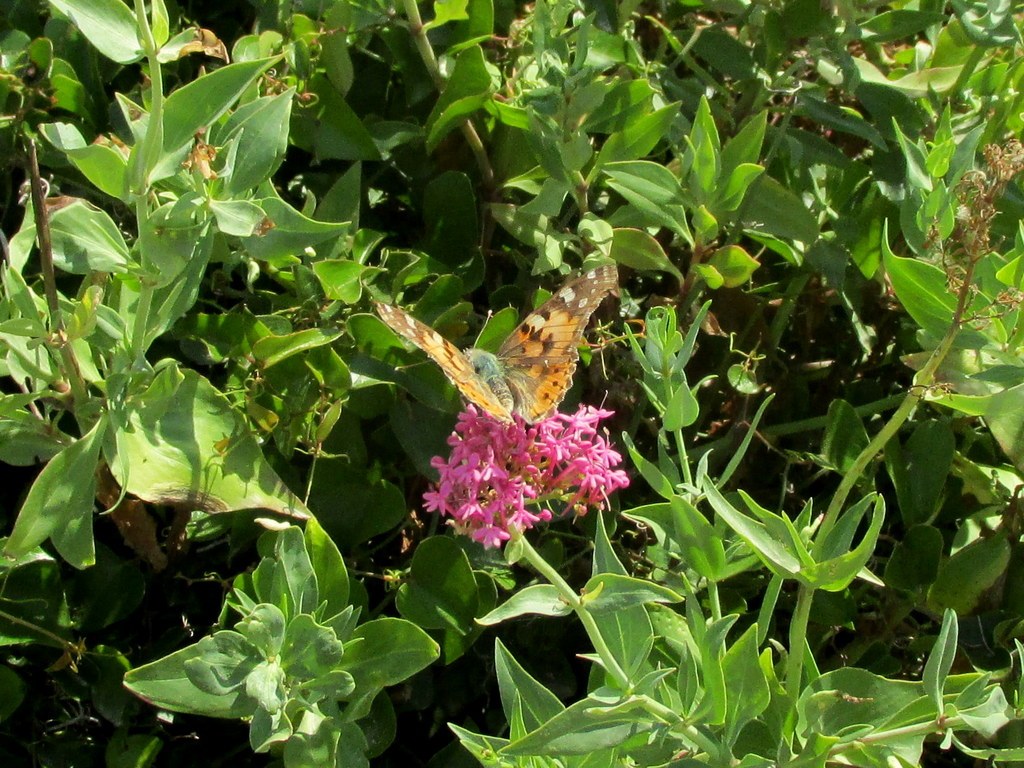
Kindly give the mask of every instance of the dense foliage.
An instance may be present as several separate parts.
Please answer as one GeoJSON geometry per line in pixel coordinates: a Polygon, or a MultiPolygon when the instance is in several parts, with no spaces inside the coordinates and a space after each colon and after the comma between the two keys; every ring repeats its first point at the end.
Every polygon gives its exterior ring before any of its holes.
{"type": "Polygon", "coordinates": [[[1021,18],[1007,0],[887,3],[507,0],[308,0],[213,4],[108,0],[14,1],[0,20],[0,144],[4,165],[0,315],[0,461],[4,462],[0,586],[0,759],[5,765],[568,766],[888,766],[1024,759],[1024,541],[1024,269],[1021,18]],[[464,406],[443,371],[374,314],[372,302],[400,306],[451,340],[491,351],[570,274],[614,262],[620,288],[596,311],[562,416],[533,426],[499,422],[464,406]]]}

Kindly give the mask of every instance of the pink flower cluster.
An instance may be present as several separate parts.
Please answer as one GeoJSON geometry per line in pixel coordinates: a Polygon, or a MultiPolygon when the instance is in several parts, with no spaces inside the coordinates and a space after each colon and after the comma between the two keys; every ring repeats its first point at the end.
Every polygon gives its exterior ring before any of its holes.
{"type": "Polygon", "coordinates": [[[462,413],[448,443],[453,449],[449,458],[433,457],[431,464],[441,473],[439,483],[424,495],[425,508],[451,518],[448,524],[487,547],[498,547],[510,537],[510,530],[526,531],[538,522],[550,520],[553,513],[544,506],[555,500],[565,502],[565,513],[584,514],[589,506],[606,507],[609,493],[630,483],[625,471],[616,468],[623,459],[597,430],[598,422],[612,415],[611,411],[585,406],[572,415],[559,413],[534,425],[526,425],[518,416],[513,423],[502,423],[470,406],[462,413]]]}

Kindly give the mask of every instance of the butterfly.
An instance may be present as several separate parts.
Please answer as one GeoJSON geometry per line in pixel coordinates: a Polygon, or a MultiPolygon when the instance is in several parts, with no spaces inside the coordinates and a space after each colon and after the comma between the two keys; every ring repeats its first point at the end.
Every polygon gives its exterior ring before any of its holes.
{"type": "Polygon", "coordinates": [[[462,352],[436,331],[417,320],[400,308],[375,302],[376,312],[388,326],[426,352],[440,367],[465,398],[499,420],[510,423],[517,414],[528,423],[534,423],[552,414],[567,392],[578,360],[578,348],[589,319],[606,295],[617,286],[617,271],[615,265],[602,265],[568,282],[525,318],[502,344],[496,355],[475,347],[462,352]]]}

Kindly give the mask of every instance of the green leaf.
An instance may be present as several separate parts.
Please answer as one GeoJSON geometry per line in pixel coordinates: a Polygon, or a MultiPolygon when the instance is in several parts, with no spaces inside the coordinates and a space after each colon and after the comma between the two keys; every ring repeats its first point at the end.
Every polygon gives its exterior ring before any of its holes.
{"type": "Polygon", "coordinates": [[[119,729],[107,743],[104,756],[106,768],[148,768],[154,764],[164,745],[163,741],[157,735],[141,734],[129,735],[126,731],[119,729]]]}
{"type": "Polygon", "coordinates": [[[829,462],[841,473],[847,472],[861,452],[867,447],[869,440],[866,430],[857,412],[849,403],[841,399],[832,401],[829,407],[823,442],[822,451],[829,462]]]}
{"type": "Polygon", "coordinates": [[[421,627],[429,629],[451,629],[463,635],[473,631],[473,621],[478,603],[476,583],[468,557],[456,541],[449,537],[432,537],[420,543],[413,556],[408,580],[399,588],[396,605],[401,615],[421,627]]]}
{"type": "MultiPolygon", "coordinates": [[[[739,131],[725,143],[721,153],[722,176],[726,181],[726,189],[736,187],[733,177],[739,170],[742,176],[747,174],[740,169],[754,165],[760,156],[766,129],[768,114],[767,110],[763,110],[747,120],[739,131]]],[[[726,194],[719,197],[724,201],[733,196],[726,194]]],[[[747,184],[742,184],[742,189],[746,189],[747,184]]],[[[763,170],[759,164],[756,168],[763,170]]]]}
{"type": "Polygon", "coordinates": [[[935,12],[907,9],[898,9],[880,13],[869,17],[860,22],[860,26],[864,39],[877,43],[889,42],[914,35],[924,31],[929,27],[944,24],[947,20],[947,15],[935,12]]]}
{"type": "Polygon", "coordinates": [[[288,591],[289,601],[293,616],[300,613],[311,613],[320,605],[320,598],[317,592],[316,578],[309,555],[305,547],[305,541],[301,529],[297,526],[292,525],[279,532],[274,543],[274,561],[283,577],[288,591]]]}
{"type": "Polygon", "coordinates": [[[40,126],[39,130],[56,148],[64,152],[73,165],[85,175],[87,179],[99,189],[112,197],[127,202],[126,178],[127,158],[111,144],[96,142],[88,145],[75,125],[64,123],[48,123],[40,126]]]}
{"type": "Polygon", "coordinates": [[[563,249],[570,238],[551,227],[548,217],[539,215],[531,215],[524,207],[507,204],[491,204],[490,211],[495,220],[514,237],[525,244],[536,247],[541,258],[543,267],[553,269],[561,265],[563,249]]]}
{"type": "Polygon", "coordinates": [[[499,639],[495,638],[495,670],[503,707],[506,717],[510,722],[517,703],[521,705],[520,713],[526,730],[533,730],[562,711],[564,707],[556,696],[523,669],[499,639]]]}
{"type": "Polygon", "coordinates": [[[244,678],[259,660],[245,649],[250,648],[236,632],[219,632],[213,636],[155,661],[128,671],[124,677],[124,685],[130,691],[152,705],[173,711],[215,717],[235,719],[252,715],[255,705],[245,692],[244,678]],[[190,672],[201,674],[205,685],[199,686],[190,679],[190,672]],[[219,670],[226,685],[216,681],[214,669],[219,670]]]}
{"type": "Polygon", "coordinates": [[[15,672],[7,666],[1,666],[0,671],[0,723],[8,719],[17,709],[24,699],[27,686],[22,678],[15,672]]]}
{"type": "MultiPolygon", "coordinates": [[[[325,76],[317,74],[310,79],[308,92],[316,94],[319,99],[313,110],[304,110],[306,119],[313,122],[312,128],[315,132],[310,136],[311,149],[319,160],[335,159],[353,161],[372,161],[381,159],[381,152],[367,127],[343,96],[325,76]]],[[[301,146],[303,124],[299,123],[289,138],[301,146]]]]}
{"type": "Polygon", "coordinates": [[[422,248],[430,255],[449,267],[457,274],[464,272],[466,264],[479,255],[479,234],[478,211],[480,204],[473,183],[466,174],[448,170],[436,176],[426,186],[423,192],[422,212],[428,228],[422,248]]]}
{"type": "Polygon", "coordinates": [[[953,609],[959,615],[969,615],[975,611],[987,593],[1004,575],[1010,560],[1011,549],[1004,533],[999,532],[990,536],[977,539],[956,552],[941,565],[938,576],[928,591],[928,605],[931,610],[953,609]]]}
{"type": "Polygon", "coordinates": [[[102,418],[80,439],[65,448],[46,464],[30,488],[18,516],[4,550],[6,557],[21,557],[50,537],[54,537],[62,556],[78,569],[93,564],[95,556],[92,537],[92,518],[96,492],[96,477],[101,447],[108,422],[102,418]]]}
{"type": "Polygon", "coordinates": [[[903,306],[916,323],[934,336],[941,337],[950,326],[956,304],[956,297],[949,289],[945,273],[938,266],[916,259],[896,256],[888,246],[887,227],[882,238],[883,263],[894,291],[903,306]]]}
{"type": "Polygon", "coordinates": [[[657,494],[669,500],[675,497],[675,488],[671,480],[653,463],[641,455],[625,432],[622,437],[627,447],[628,452],[635,465],[643,477],[657,494]]]}
{"type": "Polygon", "coordinates": [[[613,234],[610,257],[618,263],[635,269],[668,272],[680,280],[684,279],[682,273],[670,260],[657,240],[643,230],[628,228],[615,228],[613,234]]]}
{"type": "Polygon", "coordinates": [[[663,418],[663,430],[671,432],[688,427],[695,423],[699,415],[699,404],[695,396],[684,379],[675,389],[665,407],[663,418]]]}
{"type": "MultiPolygon", "coordinates": [[[[283,611],[275,605],[267,603],[262,603],[257,605],[235,625],[236,630],[245,638],[246,642],[252,646],[264,657],[278,657],[285,637],[285,632],[288,620],[283,611]]],[[[285,568],[275,568],[275,574],[281,575],[285,573],[285,568]]],[[[246,650],[244,654],[250,654],[251,650],[246,650]]],[[[286,579],[282,578],[279,582],[284,583],[286,579]]]]}
{"type": "Polygon", "coordinates": [[[751,185],[746,196],[743,211],[742,224],[750,229],[809,244],[818,239],[819,231],[818,223],[805,204],[798,196],[771,177],[762,174],[751,185]]]}
{"type": "Polygon", "coordinates": [[[481,47],[474,45],[462,51],[457,57],[451,74],[426,123],[427,133],[427,152],[433,152],[444,137],[488,101],[494,88],[481,47]]]}
{"type": "Polygon", "coordinates": [[[770,702],[770,692],[768,682],[760,665],[758,655],[757,624],[749,627],[741,636],[726,652],[722,660],[722,672],[727,683],[726,694],[727,713],[725,720],[726,730],[725,739],[728,744],[734,744],[744,727],[766,709],[770,702]]]}
{"type": "Polygon", "coordinates": [[[929,67],[913,71],[902,77],[891,79],[871,62],[861,58],[854,57],[853,62],[860,76],[862,83],[881,86],[899,93],[911,99],[918,99],[927,97],[929,93],[944,95],[952,90],[963,70],[963,66],[929,67]]]}
{"type": "Polygon", "coordinates": [[[641,697],[633,696],[605,705],[606,701],[596,701],[589,698],[578,701],[523,738],[513,741],[502,750],[502,754],[511,756],[530,755],[592,755],[622,744],[639,733],[648,733],[657,724],[653,717],[645,712],[644,703],[641,697]]]}
{"type": "Polygon", "coordinates": [[[457,737],[461,746],[471,755],[479,761],[481,765],[486,765],[494,759],[494,755],[501,749],[509,743],[509,739],[476,734],[453,723],[449,723],[448,727],[457,737]]]}
{"type": "Polygon", "coordinates": [[[711,524],[691,503],[682,497],[676,497],[671,500],[670,505],[675,532],[684,561],[704,577],[712,581],[719,581],[728,575],[726,554],[722,536],[711,524]]]}
{"type": "Polygon", "coordinates": [[[168,96],[164,104],[164,139],[163,146],[165,154],[171,154],[190,143],[196,134],[213,123],[231,107],[255,81],[265,71],[277,61],[278,57],[250,61],[244,61],[226,65],[200,77],[176,90],[168,96]]]}
{"type": "Polygon", "coordinates": [[[528,145],[539,160],[541,168],[556,181],[568,189],[576,188],[576,173],[582,170],[592,156],[593,149],[590,137],[582,132],[563,132],[554,119],[535,110],[529,110],[529,130],[526,136],[528,145]]]}
{"type": "Polygon", "coordinates": [[[130,64],[142,58],[144,52],[140,43],[135,18],[129,7],[119,0],[49,0],[50,4],[69,17],[82,33],[97,49],[100,53],[116,62],[123,64],[130,64]]]}
{"type": "Polygon", "coordinates": [[[942,717],[945,713],[943,702],[943,691],[946,679],[950,671],[957,652],[958,627],[955,613],[949,609],[944,610],[942,626],[939,634],[925,664],[922,679],[925,689],[931,698],[938,716],[942,717]]]}
{"type": "MultiPolygon", "coordinates": [[[[283,670],[290,676],[299,678],[308,684],[317,678],[330,675],[335,672],[344,655],[343,644],[331,629],[320,625],[308,614],[302,614],[292,619],[288,624],[281,649],[280,659],[283,670]]],[[[343,692],[339,697],[349,695],[354,688],[354,682],[349,676],[341,674],[334,681],[343,692]]]]}
{"type": "Polygon", "coordinates": [[[32,643],[61,648],[64,642],[72,639],[69,629],[72,624],[66,599],[61,569],[55,559],[40,549],[35,549],[14,560],[7,558],[0,561],[0,576],[3,580],[3,591],[0,595],[0,646],[32,643]]]}
{"type": "Polygon", "coordinates": [[[170,33],[170,23],[166,6],[163,0],[152,0],[151,5],[151,24],[155,45],[159,48],[163,46],[168,40],[170,33]]]}
{"type": "Polygon", "coordinates": [[[965,33],[972,42],[980,46],[992,47],[1019,44],[1022,38],[1015,22],[1015,4],[1002,0],[986,0],[982,2],[970,2],[966,0],[954,0],[952,4],[965,33]]]}
{"type": "Polygon", "coordinates": [[[558,590],[554,586],[547,584],[531,585],[516,592],[503,604],[477,620],[481,625],[490,626],[498,624],[509,619],[524,615],[557,616],[565,616],[572,612],[572,608],[562,599],[558,590]]]}
{"type": "Polygon", "coordinates": [[[366,739],[359,727],[352,723],[337,723],[333,718],[325,718],[319,721],[313,733],[301,731],[285,734],[286,739],[283,744],[283,765],[289,768],[315,768],[319,766],[331,766],[350,765],[354,768],[369,768],[365,753],[366,739]],[[342,733],[350,729],[352,733],[346,733],[343,740],[342,733]],[[344,753],[350,750],[356,754],[349,755],[344,753]]]}
{"type": "MultiPolygon", "coordinates": [[[[799,719],[798,732],[802,738],[811,738],[815,735],[842,737],[844,741],[855,740],[858,735],[878,732],[918,722],[914,717],[914,706],[930,705],[920,682],[886,679],[860,668],[848,667],[823,674],[805,688],[798,702],[799,719]]],[[[904,736],[893,735],[877,747],[873,760],[854,752],[857,765],[884,765],[884,755],[895,753],[906,765],[918,765],[924,740],[928,735],[925,730],[909,729],[904,736]]],[[[926,709],[920,722],[926,722],[929,716],[926,709]]]]}
{"type": "Polygon", "coordinates": [[[1002,689],[997,685],[988,685],[985,699],[973,706],[969,706],[960,700],[969,693],[965,690],[962,697],[958,697],[954,705],[960,718],[983,739],[992,740],[1000,730],[1011,721],[1010,715],[1016,716],[1014,709],[1010,706],[1002,689]]]}
{"type": "Polygon", "coordinates": [[[685,242],[692,244],[693,240],[687,224],[683,192],[679,179],[669,170],[662,165],[647,161],[627,161],[607,164],[603,169],[608,185],[622,196],[633,207],[650,222],[663,226],[676,234],[685,242]]]}
{"type": "Polygon", "coordinates": [[[720,176],[721,166],[721,143],[717,128],[711,115],[710,105],[706,96],[702,96],[694,118],[690,134],[687,138],[688,146],[682,157],[682,175],[688,194],[694,199],[695,207],[706,206],[712,198],[712,194],[720,176]]]}
{"type": "Polygon", "coordinates": [[[724,218],[726,214],[737,210],[745,199],[754,182],[765,172],[762,166],[750,163],[738,165],[725,179],[725,183],[712,202],[712,209],[720,216],[724,218]]]}
{"type": "Polygon", "coordinates": [[[256,201],[264,211],[266,221],[260,233],[244,238],[242,243],[247,252],[254,258],[265,260],[275,265],[293,264],[299,261],[297,255],[306,249],[334,240],[347,234],[350,229],[349,223],[326,222],[309,218],[275,195],[256,201]]]}
{"type": "MultiPolygon", "coordinates": [[[[703,489],[716,513],[741,537],[772,571],[784,577],[794,578],[800,572],[803,562],[799,554],[791,549],[791,544],[783,538],[771,535],[765,525],[748,517],[732,506],[708,479],[703,489]]],[[[747,503],[752,504],[752,500],[747,499],[747,503]]]]}
{"type": "Polygon", "coordinates": [[[852,507],[842,513],[839,520],[826,537],[815,544],[813,555],[817,562],[803,567],[798,577],[800,581],[815,589],[837,592],[843,590],[858,576],[873,554],[884,519],[884,498],[879,495],[872,494],[865,497],[852,507]],[[862,517],[870,506],[871,518],[868,529],[859,543],[853,550],[847,551],[858,528],[862,517]]]}
{"type": "Polygon", "coordinates": [[[253,234],[260,225],[264,218],[264,213],[261,207],[249,201],[243,200],[218,200],[212,199],[207,202],[215,218],[219,230],[225,234],[243,237],[247,237],[253,234]]]}
{"type": "Polygon", "coordinates": [[[323,69],[328,79],[340,94],[344,95],[349,93],[354,83],[355,73],[351,55],[349,49],[349,40],[346,31],[342,28],[336,28],[319,37],[320,54],[318,63],[323,69]]]}
{"type": "Polygon", "coordinates": [[[889,441],[885,451],[885,462],[888,473],[895,487],[902,519],[907,527],[931,521],[937,512],[952,465],[955,449],[955,437],[948,423],[936,420],[928,420],[918,425],[905,445],[901,446],[895,441],[889,441]]]}
{"type": "Polygon", "coordinates": [[[117,226],[107,213],[82,200],[76,201],[53,212],[50,219],[51,240],[55,267],[73,274],[87,274],[94,272],[123,273],[127,271],[130,257],[128,248],[117,226]]]}
{"type": "Polygon", "coordinates": [[[738,245],[728,245],[717,249],[711,256],[707,263],[722,276],[724,288],[736,288],[745,284],[760,265],[758,261],[749,255],[745,249],[738,245]]]}
{"type": "Polygon", "coordinates": [[[327,534],[314,517],[306,522],[305,531],[305,544],[317,582],[317,589],[320,600],[325,603],[324,617],[332,617],[344,611],[349,602],[349,581],[347,569],[336,544],[327,534]]]}
{"type": "Polygon", "coordinates": [[[351,674],[356,683],[356,691],[362,696],[369,690],[375,690],[405,681],[437,659],[439,654],[438,646],[425,632],[410,622],[396,618],[381,618],[360,625],[345,644],[345,654],[340,668],[351,674]]]}
{"type": "Polygon", "coordinates": [[[252,343],[252,354],[265,370],[293,356],[330,344],[342,335],[341,331],[322,328],[307,328],[307,329],[279,336],[273,335],[263,337],[252,343]]]}
{"type": "Polygon", "coordinates": [[[612,573],[602,573],[590,579],[584,589],[584,606],[594,614],[617,612],[631,607],[648,603],[672,603],[681,602],[684,598],[672,590],[649,581],[612,573]]]}
{"type": "Polygon", "coordinates": [[[1019,472],[1024,470],[1024,422],[1020,417],[1024,404],[1024,385],[1018,385],[993,394],[985,401],[984,418],[993,436],[1019,472]]]}
{"type": "Polygon", "coordinates": [[[433,5],[435,16],[431,21],[424,25],[427,30],[438,27],[453,21],[464,20],[469,18],[467,12],[468,0],[434,0],[433,5]]]}
{"type": "Polygon", "coordinates": [[[147,390],[138,394],[139,407],[133,407],[134,399],[122,405],[118,412],[118,422],[126,425],[115,433],[116,447],[106,458],[120,486],[140,499],[158,504],[182,504],[214,513],[245,509],[263,508],[299,519],[307,518],[309,513],[302,501],[288,490],[264,458],[245,421],[233,411],[227,399],[208,381],[193,371],[167,367],[157,376],[147,390]]]}
{"type": "Polygon", "coordinates": [[[873,125],[860,114],[847,107],[843,107],[816,97],[803,91],[798,97],[798,107],[795,113],[827,127],[862,139],[870,143],[876,148],[882,150],[886,148],[885,138],[873,125]]]}
{"type": "Polygon", "coordinates": [[[932,584],[937,576],[944,546],[943,534],[936,528],[929,525],[916,525],[908,529],[899,540],[885,565],[884,580],[886,584],[896,589],[913,590],[932,584]]]}
{"type": "Polygon", "coordinates": [[[906,180],[909,186],[926,192],[933,191],[936,179],[928,172],[927,161],[920,139],[916,142],[910,140],[900,129],[898,122],[893,120],[893,128],[901,149],[906,168],[906,180]]]}
{"type": "Polygon", "coordinates": [[[456,22],[455,28],[458,39],[466,41],[470,41],[480,37],[490,38],[494,32],[494,20],[495,10],[492,0],[468,0],[466,7],[467,20],[463,22],[456,22]]]}
{"type": "Polygon", "coordinates": [[[230,140],[235,142],[235,158],[224,186],[224,195],[229,198],[241,195],[255,188],[270,177],[282,161],[288,146],[289,124],[294,94],[293,90],[289,90],[275,96],[261,97],[238,107],[216,131],[211,129],[209,142],[218,146],[226,145],[230,140]]]}
{"type": "Polygon", "coordinates": [[[167,203],[154,210],[140,225],[138,246],[139,257],[154,287],[159,288],[171,286],[168,290],[159,292],[160,299],[168,300],[176,293],[189,304],[180,311],[189,309],[195,300],[186,298],[198,288],[197,279],[203,275],[215,232],[209,224],[206,211],[199,208],[199,198],[184,197],[173,203],[167,203]]]}
{"type": "Polygon", "coordinates": [[[594,163],[595,171],[612,162],[638,160],[650,154],[655,147],[669,135],[671,127],[679,115],[680,105],[673,102],[652,112],[636,110],[624,127],[612,133],[603,144],[594,163]]]}

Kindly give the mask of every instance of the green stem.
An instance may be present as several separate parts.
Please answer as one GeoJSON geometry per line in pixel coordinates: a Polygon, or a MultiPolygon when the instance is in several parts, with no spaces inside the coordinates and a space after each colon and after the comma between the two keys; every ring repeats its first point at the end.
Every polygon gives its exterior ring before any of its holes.
{"type": "Polygon", "coordinates": [[[791,618],[789,634],[789,654],[787,662],[785,686],[787,694],[792,702],[796,702],[799,696],[801,688],[804,653],[811,606],[813,599],[813,589],[805,585],[801,584],[798,589],[796,608],[791,618]]]}
{"type": "Polygon", "coordinates": [[[159,51],[146,15],[144,0],[135,0],[136,18],[140,33],[140,41],[147,57],[148,71],[150,86],[149,118],[146,135],[142,139],[139,149],[141,153],[140,161],[136,163],[133,194],[145,198],[149,191],[151,173],[159,161],[163,151],[163,116],[164,100],[162,78],[162,66],[158,57],[159,51]]]}
{"type": "MultiPolygon", "coordinates": [[[[613,676],[623,693],[629,692],[632,686],[631,682],[616,660],[601,634],[594,619],[579,596],[547,561],[533,548],[522,534],[513,532],[512,543],[520,547],[523,557],[558,590],[563,600],[571,606],[583,625],[606,671],[613,676]]],[[[646,696],[641,696],[644,708],[677,731],[682,733],[711,757],[722,757],[722,749],[713,738],[695,726],[684,723],[677,712],[646,696]]]]}
{"type": "MultiPolygon", "coordinates": [[[[164,100],[162,80],[162,67],[158,57],[159,50],[153,35],[143,0],[135,0],[134,5],[141,45],[147,56],[150,84],[149,122],[146,133],[137,149],[140,155],[136,162],[132,190],[138,231],[142,233],[148,225],[149,212],[148,201],[151,174],[163,154],[163,116],[164,100]]],[[[146,338],[154,296],[154,289],[150,282],[150,277],[155,271],[149,260],[145,249],[140,249],[140,261],[142,268],[138,301],[136,306],[131,341],[131,355],[137,367],[145,367],[146,338]]]]}
{"type": "Polygon", "coordinates": [[[38,625],[11,614],[4,611],[0,610],[0,618],[9,623],[26,628],[44,638],[48,639],[67,653],[75,653],[77,649],[76,645],[54,633],[38,625]]]}
{"type": "Polygon", "coordinates": [[[712,620],[718,622],[722,617],[722,613],[720,595],[716,581],[708,581],[707,587],[712,615],[712,620]]]}
{"type": "Polygon", "coordinates": [[[562,599],[571,607],[583,625],[605,669],[615,680],[622,691],[630,691],[631,681],[614,656],[600,632],[597,624],[580,597],[550,564],[535,550],[521,533],[513,533],[513,541],[520,547],[524,557],[536,571],[558,590],[562,599]]]}
{"type": "Polygon", "coordinates": [[[970,293],[970,286],[973,278],[974,266],[972,261],[966,272],[958,296],[958,303],[951,323],[944,336],[915,378],[914,385],[895,412],[859,455],[843,477],[824,515],[817,538],[823,541],[837,520],[849,494],[858,482],[867,467],[908,419],[935,379],[935,374],[952,348],[960,328],[970,293]]]}
{"type": "Polygon", "coordinates": [[[966,723],[962,717],[956,716],[944,720],[941,726],[934,720],[885,730],[877,731],[853,741],[837,745],[829,752],[832,756],[860,745],[876,743],[886,744],[908,736],[914,736],[922,734],[938,734],[961,727],[966,723]]]}
{"type": "MultiPolygon", "coordinates": [[[[145,271],[140,277],[139,296],[135,307],[133,328],[130,341],[131,349],[131,355],[135,362],[136,368],[141,369],[145,367],[145,354],[147,347],[146,340],[149,317],[153,302],[154,290],[145,271]]],[[[141,228],[148,214],[145,198],[137,197],[135,202],[137,220],[141,228]]],[[[144,265],[146,260],[143,254],[142,259],[144,265]]]]}
{"type": "MultiPolygon", "coordinates": [[[[858,748],[866,744],[879,743],[883,744],[892,742],[898,739],[917,736],[923,734],[940,734],[964,725],[961,717],[951,717],[940,726],[936,721],[931,721],[874,732],[858,739],[837,744],[829,750],[829,758],[833,758],[847,751],[858,748]]],[[[822,759],[820,754],[810,750],[809,754],[796,756],[791,760],[780,764],[786,768],[810,768],[821,765],[822,759]]]]}
{"type": "Polygon", "coordinates": [[[59,304],[59,294],[57,290],[46,198],[39,169],[36,146],[32,139],[27,140],[30,184],[39,253],[40,267],[49,314],[49,329],[60,358],[62,372],[67,379],[74,405],[79,408],[86,402],[88,394],[87,385],[81,373],[81,369],[72,347],[66,336],[59,304]]]}
{"type": "Polygon", "coordinates": [[[978,66],[987,54],[987,49],[981,46],[973,46],[971,52],[966,60],[961,67],[961,70],[953,87],[950,93],[959,93],[963,92],[967,82],[975,72],[978,66]]]}
{"type": "MultiPolygon", "coordinates": [[[[800,420],[763,427],[759,433],[769,437],[780,437],[805,432],[814,432],[824,429],[828,423],[828,416],[819,416],[800,420]]],[[[899,406],[905,400],[905,395],[893,395],[871,402],[855,406],[854,411],[860,419],[864,419],[899,406]]],[[[727,438],[722,438],[706,445],[715,448],[719,447],[717,443],[726,444],[727,438]]]]}
{"type": "Polygon", "coordinates": [[[683,475],[684,481],[687,485],[692,485],[693,481],[686,447],[681,428],[674,431],[674,436],[678,458],[678,462],[683,475]]]}
{"type": "MultiPolygon", "coordinates": [[[[409,28],[415,46],[430,76],[439,92],[444,91],[445,81],[440,71],[437,58],[427,37],[425,28],[415,0],[403,0],[402,6],[409,23],[409,28]]],[[[461,122],[459,128],[472,152],[486,189],[493,189],[495,181],[495,176],[483,143],[472,122],[468,118],[461,122]]]]}
{"type": "Polygon", "coordinates": [[[443,90],[445,83],[440,71],[436,56],[426,36],[425,27],[421,18],[416,0],[403,0],[403,7],[405,14],[409,21],[409,27],[413,40],[422,60],[438,91],[443,90]]]}
{"type": "Polygon", "coordinates": [[[580,217],[585,216],[589,211],[589,186],[587,181],[580,171],[575,171],[573,176],[575,183],[573,194],[580,217]]]}

